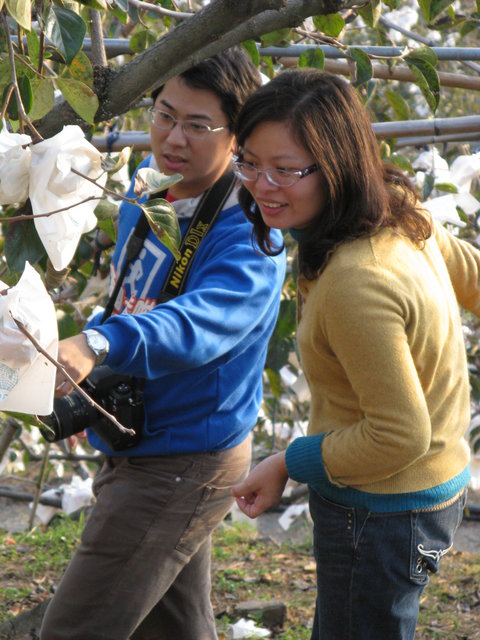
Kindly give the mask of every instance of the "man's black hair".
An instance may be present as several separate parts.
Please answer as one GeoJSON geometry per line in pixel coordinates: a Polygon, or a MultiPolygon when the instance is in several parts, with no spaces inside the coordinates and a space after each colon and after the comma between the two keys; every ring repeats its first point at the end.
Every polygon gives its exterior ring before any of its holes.
{"type": "MultiPolygon", "coordinates": [[[[232,130],[239,110],[249,95],[255,91],[261,84],[260,74],[245,49],[239,45],[213,56],[188,69],[177,76],[183,80],[187,86],[192,88],[210,90],[220,99],[222,109],[228,120],[229,129],[232,130]]],[[[163,85],[152,92],[152,98],[154,102],[163,89],[163,85]]]]}

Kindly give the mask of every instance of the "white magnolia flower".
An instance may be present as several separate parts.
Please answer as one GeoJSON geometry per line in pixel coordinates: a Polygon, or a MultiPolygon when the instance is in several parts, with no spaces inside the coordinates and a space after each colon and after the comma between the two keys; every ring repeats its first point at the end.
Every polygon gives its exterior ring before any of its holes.
{"type": "Polygon", "coordinates": [[[97,221],[93,212],[98,202],[98,198],[81,203],[88,198],[102,195],[102,188],[71,171],[74,169],[104,187],[107,177],[101,167],[101,153],[87,141],[81,128],[74,125],[64,127],[58,135],[32,146],[29,194],[34,215],[44,214],[61,209],[66,210],[47,217],[35,218],[35,226],[54,268],[59,271],[67,267],[73,257],[81,235],[93,229],[97,221]]]}
{"type": "MultiPolygon", "coordinates": [[[[466,226],[458,214],[457,206],[461,208],[466,215],[471,215],[480,209],[480,203],[470,192],[472,181],[480,176],[480,154],[458,156],[449,167],[446,161],[440,155],[434,147],[431,151],[422,152],[412,165],[414,168],[426,170],[433,174],[436,182],[450,183],[457,187],[458,192],[453,194],[445,194],[438,190],[434,189],[429,200],[423,203],[424,207],[430,211],[435,219],[442,223],[448,223],[460,227],[466,226]]],[[[421,171],[417,171],[416,178],[417,186],[421,188],[425,174],[421,171]]]]}
{"type": "Polygon", "coordinates": [[[0,204],[11,204],[24,202],[28,196],[29,173],[31,153],[30,146],[31,140],[30,136],[23,134],[10,133],[4,120],[2,131],[0,133],[0,204]]]}
{"type": "Polygon", "coordinates": [[[56,370],[53,364],[47,360],[17,326],[13,318],[21,322],[44,350],[53,358],[57,358],[58,335],[54,304],[43,283],[40,276],[27,261],[24,272],[16,285],[10,288],[0,281],[0,290],[4,291],[0,298],[0,410],[19,411],[26,413],[45,415],[52,411],[56,370]]]}

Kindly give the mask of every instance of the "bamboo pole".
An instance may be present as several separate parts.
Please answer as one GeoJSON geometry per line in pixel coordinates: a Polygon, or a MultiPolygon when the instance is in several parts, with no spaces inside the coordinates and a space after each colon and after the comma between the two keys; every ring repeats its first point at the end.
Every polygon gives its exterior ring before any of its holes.
{"type": "MultiPolygon", "coordinates": [[[[480,91],[480,77],[439,71],[438,74],[441,85],[445,87],[469,89],[468,90],[480,91]]],[[[398,67],[391,68],[387,65],[383,65],[375,63],[372,66],[374,78],[388,80],[395,80],[405,82],[416,82],[414,74],[408,68],[398,67]]],[[[346,61],[326,59],[324,63],[324,70],[331,73],[343,75],[349,77],[352,69],[346,61]]],[[[285,67],[295,67],[297,63],[297,58],[279,58],[279,62],[285,67]]]]}
{"type": "MultiPolygon", "coordinates": [[[[432,139],[447,135],[451,136],[449,140],[464,140],[462,136],[471,134],[475,137],[480,137],[480,116],[466,116],[450,118],[436,118],[421,120],[415,120],[375,123],[371,125],[377,138],[382,139],[417,137],[423,137],[432,139]]],[[[151,150],[149,134],[143,132],[121,131],[110,146],[110,151],[118,151],[127,146],[133,146],[135,151],[147,151],[151,150]]],[[[107,151],[109,147],[107,137],[93,136],[91,141],[94,146],[101,151],[107,151]]]]}

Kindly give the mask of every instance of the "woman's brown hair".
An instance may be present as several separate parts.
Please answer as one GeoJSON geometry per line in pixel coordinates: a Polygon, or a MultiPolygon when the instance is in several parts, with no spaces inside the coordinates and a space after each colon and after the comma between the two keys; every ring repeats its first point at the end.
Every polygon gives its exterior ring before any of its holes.
{"type": "MultiPolygon", "coordinates": [[[[251,96],[242,107],[236,123],[235,134],[240,149],[256,127],[266,121],[283,122],[293,136],[309,153],[318,165],[325,191],[325,203],[315,219],[301,235],[299,243],[299,267],[302,274],[312,279],[323,268],[335,247],[340,243],[371,234],[386,226],[395,228],[421,246],[432,233],[431,223],[418,207],[416,192],[409,179],[395,166],[383,164],[367,113],[355,89],[343,78],[311,69],[301,69],[281,73],[251,96]]],[[[272,255],[278,251],[270,239],[270,229],[264,224],[259,209],[249,192],[242,186],[240,193],[240,202],[247,216],[253,223],[256,242],[265,253],[272,255]]]]}

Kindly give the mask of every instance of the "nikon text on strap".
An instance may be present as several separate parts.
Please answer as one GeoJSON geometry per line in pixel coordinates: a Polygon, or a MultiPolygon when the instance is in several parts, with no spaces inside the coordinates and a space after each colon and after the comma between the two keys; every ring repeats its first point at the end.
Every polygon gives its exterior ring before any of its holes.
{"type": "MultiPolygon", "coordinates": [[[[235,175],[230,171],[226,171],[215,184],[202,195],[180,245],[180,258],[177,262],[173,261],[157,298],[157,302],[164,302],[182,293],[193,261],[200,244],[212,226],[232,191],[235,183],[235,175]]],[[[101,322],[102,323],[111,315],[119,292],[129,267],[138,255],[148,234],[150,227],[146,216],[141,214],[127,245],[125,260],[113,291],[107,303],[101,322]]],[[[163,192],[154,197],[164,197],[167,192],[163,192]]]]}

